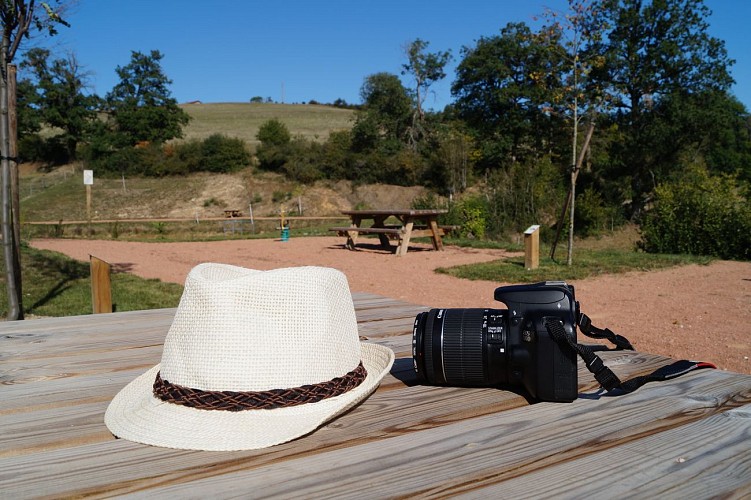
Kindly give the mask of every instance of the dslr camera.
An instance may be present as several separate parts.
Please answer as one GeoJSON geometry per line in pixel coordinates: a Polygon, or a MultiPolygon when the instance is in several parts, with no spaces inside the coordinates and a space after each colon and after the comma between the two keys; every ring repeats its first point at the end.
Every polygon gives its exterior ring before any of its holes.
{"type": "Polygon", "coordinates": [[[523,386],[532,397],[540,401],[571,402],[578,396],[576,352],[561,345],[551,337],[545,325],[548,320],[559,321],[570,340],[576,343],[576,329],[578,314],[578,305],[575,300],[574,287],[563,282],[542,282],[537,284],[505,286],[495,289],[494,299],[506,305],[507,309],[462,308],[458,309],[432,309],[417,315],[414,323],[412,345],[414,367],[419,379],[430,384],[466,386],[523,386]]]}

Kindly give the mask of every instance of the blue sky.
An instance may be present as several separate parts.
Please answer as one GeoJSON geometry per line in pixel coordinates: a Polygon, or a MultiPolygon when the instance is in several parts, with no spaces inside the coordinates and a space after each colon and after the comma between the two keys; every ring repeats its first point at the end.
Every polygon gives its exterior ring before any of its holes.
{"type": "MultiPolygon", "coordinates": [[[[278,102],[297,103],[310,101],[331,102],[338,98],[357,104],[364,76],[383,71],[399,74],[404,58],[404,46],[417,37],[429,42],[428,51],[451,50],[456,59],[447,69],[447,78],[433,86],[434,95],[428,98],[427,105],[438,110],[451,101],[450,87],[454,77],[453,71],[463,46],[473,46],[478,37],[495,35],[508,22],[525,22],[533,27],[538,23],[533,19],[547,8],[565,9],[566,0],[452,0],[308,0],[240,1],[214,0],[79,0],[66,17],[72,27],[61,29],[60,35],[43,43],[59,56],[67,51],[75,53],[78,61],[91,76],[92,91],[103,96],[117,83],[116,66],[129,64],[131,50],[146,52],[156,48],[164,54],[163,69],[172,80],[171,93],[180,102],[199,100],[206,102],[247,102],[253,96],[269,97],[278,102]]],[[[751,110],[751,39],[748,21],[751,17],[751,0],[705,0],[713,14],[709,20],[711,34],[724,40],[730,57],[737,61],[731,70],[736,82],[732,92],[751,110]]]]}

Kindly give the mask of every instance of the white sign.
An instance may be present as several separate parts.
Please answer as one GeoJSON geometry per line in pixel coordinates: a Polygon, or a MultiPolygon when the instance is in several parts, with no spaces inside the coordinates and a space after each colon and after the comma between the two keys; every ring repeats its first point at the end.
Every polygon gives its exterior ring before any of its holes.
{"type": "Polygon", "coordinates": [[[523,233],[528,235],[532,234],[540,228],[540,225],[532,225],[523,233]]]}
{"type": "Polygon", "coordinates": [[[83,181],[84,185],[93,185],[94,181],[93,172],[93,170],[84,170],[83,173],[83,181]]]}

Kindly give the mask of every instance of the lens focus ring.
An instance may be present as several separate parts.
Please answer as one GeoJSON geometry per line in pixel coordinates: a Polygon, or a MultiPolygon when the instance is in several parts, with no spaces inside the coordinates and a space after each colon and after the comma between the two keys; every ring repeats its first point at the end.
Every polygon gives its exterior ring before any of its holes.
{"type": "Polygon", "coordinates": [[[482,384],[486,382],[483,366],[483,334],[482,330],[484,309],[448,309],[445,314],[442,337],[443,337],[442,346],[443,369],[447,383],[465,385],[482,384]]]}

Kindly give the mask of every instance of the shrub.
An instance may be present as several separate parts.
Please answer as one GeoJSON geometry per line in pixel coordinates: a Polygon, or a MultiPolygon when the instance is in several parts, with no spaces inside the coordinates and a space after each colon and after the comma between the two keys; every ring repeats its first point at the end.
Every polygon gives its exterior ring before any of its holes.
{"type": "Polygon", "coordinates": [[[725,175],[711,176],[704,170],[679,181],[658,186],[655,191],[655,205],[646,215],[641,226],[642,238],[640,245],[646,252],[709,255],[730,259],[751,259],[751,211],[745,198],[740,194],[740,186],[734,177],[725,175]]]}
{"type": "Polygon", "coordinates": [[[202,144],[202,157],[203,169],[212,172],[219,172],[226,173],[238,171],[250,164],[250,156],[245,147],[245,143],[241,139],[227,137],[221,134],[213,134],[205,139],[202,144]]]}
{"type": "Polygon", "coordinates": [[[592,188],[590,186],[577,196],[575,208],[575,232],[576,236],[581,237],[596,236],[610,225],[621,225],[623,222],[623,216],[618,207],[607,206],[604,202],[601,194],[592,188]]]}
{"type": "Polygon", "coordinates": [[[473,196],[464,198],[450,205],[448,214],[440,219],[441,224],[457,225],[461,227],[456,235],[461,238],[470,238],[481,239],[485,237],[489,219],[489,215],[488,204],[485,198],[481,196],[473,196]]]}
{"type": "Polygon", "coordinates": [[[287,144],[291,141],[291,135],[286,125],[278,119],[270,119],[262,124],[257,132],[256,137],[264,146],[279,146],[287,144]]]}

